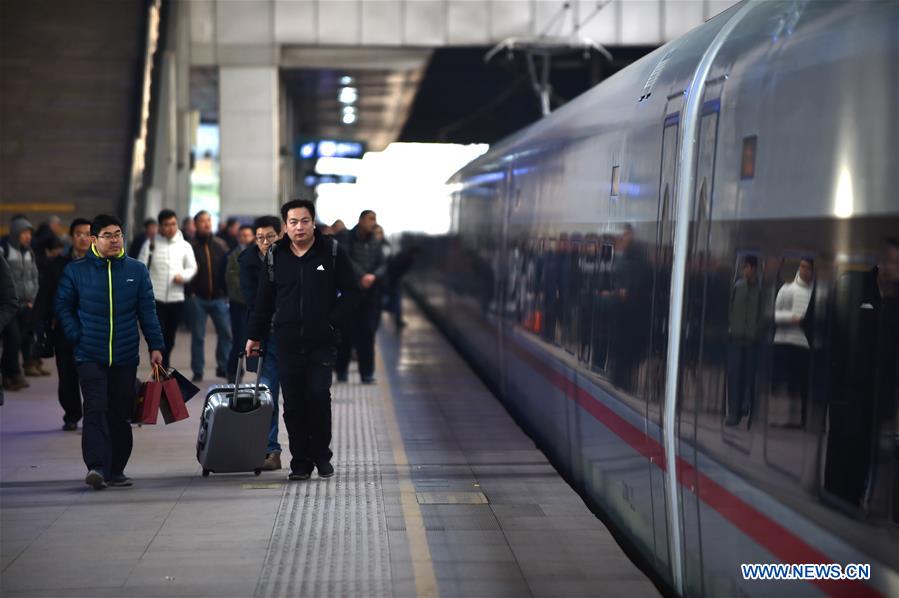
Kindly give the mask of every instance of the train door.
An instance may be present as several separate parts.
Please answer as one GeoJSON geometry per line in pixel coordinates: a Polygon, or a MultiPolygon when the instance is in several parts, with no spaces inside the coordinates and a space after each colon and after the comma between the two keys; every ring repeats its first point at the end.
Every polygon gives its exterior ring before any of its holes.
{"type": "MultiPolygon", "coordinates": [[[[696,176],[689,236],[683,322],[677,417],[678,455],[693,466],[693,472],[698,470],[696,441],[699,413],[709,391],[703,364],[704,352],[708,349],[703,345],[706,298],[711,263],[709,259],[714,188],[714,179],[721,86],[722,80],[707,83],[698,137],[696,176]]],[[[679,492],[683,538],[685,593],[703,595],[702,545],[700,530],[700,507],[697,495],[698,480],[683,477],[679,492]]]]}
{"type": "MultiPolygon", "coordinates": [[[[681,109],[683,104],[683,94],[679,93],[668,98],[662,136],[660,179],[656,231],[656,241],[652,261],[653,277],[649,351],[647,370],[642,381],[646,403],[646,416],[650,426],[650,432],[662,446],[661,420],[666,374],[667,339],[670,290],[674,243],[676,206],[675,193],[677,172],[681,109]]],[[[668,532],[666,508],[665,472],[657,463],[664,457],[660,454],[653,457],[649,467],[651,486],[655,553],[661,570],[669,569],[668,532]]]]}

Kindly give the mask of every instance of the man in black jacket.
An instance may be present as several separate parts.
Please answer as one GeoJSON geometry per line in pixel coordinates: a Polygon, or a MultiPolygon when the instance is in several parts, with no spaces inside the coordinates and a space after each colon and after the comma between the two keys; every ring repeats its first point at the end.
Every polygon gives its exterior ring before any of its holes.
{"type": "Polygon", "coordinates": [[[349,259],[333,238],[325,236],[314,228],[315,208],[311,201],[298,199],[285,203],[280,212],[286,225],[286,236],[275,244],[268,252],[248,327],[247,356],[258,353],[261,341],[268,337],[270,328],[274,330],[284,402],[284,421],[287,428],[292,456],[290,480],[307,480],[315,468],[321,478],[334,476],[334,469],[330,462],[331,420],[330,387],[339,332],[353,309],[356,297],[356,283],[349,259]]]}
{"type": "Polygon", "coordinates": [[[343,341],[337,356],[337,373],[338,381],[346,381],[351,350],[354,345],[358,357],[360,378],[363,384],[374,384],[374,348],[375,336],[380,319],[381,305],[381,293],[387,269],[387,261],[384,249],[384,242],[374,236],[377,225],[376,213],[367,209],[360,214],[358,225],[352,229],[348,237],[347,249],[360,290],[358,308],[348,331],[348,338],[343,341]]]}
{"type": "Polygon", "coordinates": [[[196,235],[190,242],[193,249],[198,268],[197,273],[189,283],[193,298],[191,302],[193,312],[190,319],[192,337],[191,348],[191,366],[194,382],[202,381],[205,367],[205,339],[207,315],[211,317],[217,334],[216,353],[216,376],[227,378],[227,362],[232,342],[232,337],[225,279],[225,267],[228,248],[224,241],[213,235],[211,215],[204,210],[195,214],[196,235]]]}
{"type": "MultiPolygon", "coordinates": [[[[0,335],[6,326],[15,316],[18,311],[18,302],[12,277],[8,264],[0,253],[0,335]]],[[[4,403],[3,387],[0,385],[0,405],[4,403]]]]}
{"type": "Polygon", "coordinates": [[[73,242],[70,252],[49,260],[41,274],[40,285],[33,312],[35,328],[48,335],[53,344],[58,374],[58,400],[64,412],[62,430],[75,432],[82,417],[82,402],[76,363],[74,356],[74,347],[66,337],[54,314],[54,300],[59,282],[68,263],[84,258],[91,245],[90,221],[83,218],[77,218],[71,223],[69,234],[73,242]]]}

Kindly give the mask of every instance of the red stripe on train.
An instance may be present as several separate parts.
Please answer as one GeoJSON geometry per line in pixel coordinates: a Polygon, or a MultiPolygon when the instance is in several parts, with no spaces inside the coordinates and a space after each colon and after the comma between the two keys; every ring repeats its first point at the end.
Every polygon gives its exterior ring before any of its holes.
{"type": "MultiPolygon", "coordinates": [[[[831,559],[703,473],[695,469],[691,464],[678,456],[677,463],[677,481],[694,492],[700,500],[716,511],[733,525],[785,563],[832,563],[831,559]]],[[[665,467],[664,448],[660,443],[613,411],[599,399],[539,359],[512,337],[505,335],[510,347],[518,357],[522,359],[601,423],[634,449],[664,471],[665,467]]],[[[858,580],[835,581],[829,580],[810,581],[828,594],[837,597],[883,597],[876,589],[858,580]]]]}

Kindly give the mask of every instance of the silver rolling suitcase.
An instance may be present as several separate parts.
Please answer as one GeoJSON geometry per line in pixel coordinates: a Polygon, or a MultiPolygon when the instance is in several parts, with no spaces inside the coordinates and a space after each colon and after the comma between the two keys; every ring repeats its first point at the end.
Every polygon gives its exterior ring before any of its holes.
{"type": "Polygon", "coordinates": [[[203,469],[203,477],[208,476],[210,472],[219,473],[252,471],[255,475],[259,475],[265,459],[265,453],[273,409],[272,396],[268,386],[258,383],[264,357],[260,356],[256,384],[241,384],[245,368],[245,354],[241,353],[238,363],[238,370],[235,384],[213,385],[207,392],[201,417],[197,443],[197,458],[203,469]]]}

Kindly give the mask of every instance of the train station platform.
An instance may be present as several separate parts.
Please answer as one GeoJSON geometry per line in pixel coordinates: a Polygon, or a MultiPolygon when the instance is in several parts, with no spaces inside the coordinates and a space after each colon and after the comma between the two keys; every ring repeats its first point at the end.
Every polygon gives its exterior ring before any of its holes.
{"type": "MultiPolygon", "coordinates": [[[[658,590],[626,556],[600,520],[596,518],[434,327],[410,304],[407,327],[399,337],[388,325],[379,331],[377,385],[363,387],[352,372],[349,383],[333,385],[335,479],[287,482],[287,471],[203,476],[194,455],[200,397],[187,404],[192,415],[187,421],[134,429],[135,447],[127,472],[135,486],[95,491],[85,485],[79,432],[62,432],[55,377],[31,378],[31,389],[8,394],[0,415],[0,594],[6,598],[193,596],[245,597],[306,596],[613,596],[658,596],[658,590]]],[[[188,372],[189,337],[182,333],[178,339],[172,365],[188,372]]],[[[207,336],[207,384],[213,367],[214,333],[207,336]]]]}

